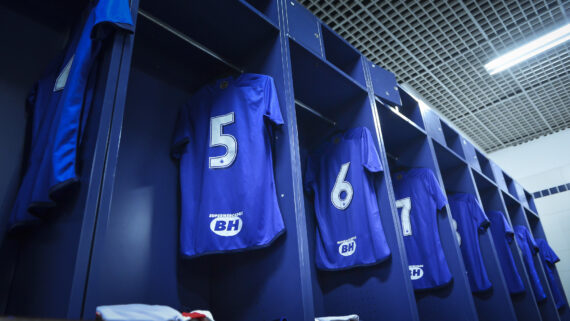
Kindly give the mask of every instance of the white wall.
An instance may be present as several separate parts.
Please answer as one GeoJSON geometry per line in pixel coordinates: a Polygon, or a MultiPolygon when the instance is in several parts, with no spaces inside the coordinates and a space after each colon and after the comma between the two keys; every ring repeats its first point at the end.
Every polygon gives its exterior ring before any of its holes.
{"type": "MultiPolygon", "coordinates": [[[[528,142],[517,146],[511,147],[492,153],[488,156],[531,193],[570,182],[570,128],[563,131],[528,142]]],[[[549,243],[562,260],[556,265],[568,298],[570,291],[570,190],[552,195],[539,198],[535,200],[536,206],[549,243]]]]}

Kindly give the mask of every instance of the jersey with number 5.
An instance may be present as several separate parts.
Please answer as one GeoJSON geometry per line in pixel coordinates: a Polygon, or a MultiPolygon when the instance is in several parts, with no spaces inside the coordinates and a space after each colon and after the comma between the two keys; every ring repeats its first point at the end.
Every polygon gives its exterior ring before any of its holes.
{"type": "Polygon", "coordinates": [[[180,159],[180,178],[182,205],[180,233],[182,254],[189,257],[207,254],[257,248],[267,246],[284,231],[284,225],[278,204],[274,179],[271,145],[272,125],[281,125],[283,122],[273,79],[269,76],[253,74],[243,74],[236,78],[226,78],[204,87],[194,94],[180,111],[174,137],[173,156],[180,159]]]}
{"type": "Polygon", "coordinates": [[[344,133],[339,133],[328,139],[308,157],[306,167],[304,180],[305,188],[309,193],[314,194],[314,205],[317,219],[316,234],[316,264],[318,268],[326,270],[336,270],[378,263],[389,257],[390,253],[382,227],[372,174],[383,170],[371,135],[368,129],[361,127],[352,129],[344,133]]]}
{"type": "Polygon", "coordinates": [[[426,168],[414,168],[404,172],[395,173],[392,178],[396,200],[396,206],[399,210],[402,231],[408,259],[410,275],[414,289],[419,290],[443,286],[451,281],[451,275],[443,251],[438,231],[437,211],[445,206],[447,201],[432,171],[426,168]]]}

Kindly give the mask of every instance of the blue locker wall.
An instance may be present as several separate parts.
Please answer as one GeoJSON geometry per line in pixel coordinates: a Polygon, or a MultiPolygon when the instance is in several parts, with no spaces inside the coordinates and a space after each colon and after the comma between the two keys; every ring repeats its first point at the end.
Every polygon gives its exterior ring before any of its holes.
{"type": "MultiPolygon", "coordinates": [[[[443,213],[438,213],[438,226],[443,248],[453,279],[451,284],[440,289],[419,292],[415,293],[420,319],[425,320],[477,320],[474,304],[470,292],[459,251],[448,215],[447,206],[443,213]],[[444,305],[446,309],[438,308],[444,305]]],[[[431,169],[441,180],[429,138],[423,130],[418,125],[403,117],[377,99],[377,105],[385,148],[390,161],[389,169],[393,172],[412,167],[422,167],[431,169]]]]}
{"type": "MultiPolygon", "coordinates": [[[[479,233],[480,248],[486,270],[492,285],[490,290],[480,293],[474,293],[473,295],[478,314],[480,320],[516,320],[515,313],[497,256],[490,230],[488,229],[483,233],[479,233]]],[[[446,192],[448,196],[455,193],[466,193],[475,195],[478,200],[479,198],[471,171],[466,163],[453,151],[438,143],[434,143],[436,157],[438,162],[446,192]]],[[[462,138],[458,138],[458,143],[462,142],[462,138]]],[[[451,216],[459,214],[451,212],[451,216]]]]}
{"type": "MultiPolygon", "coordinates": [[[[543,268],[538,254],[533,256],[534,264],[540,279],[540,281],[547,296],[547,300],[537,303],[543,320],[560,320],[554,304],[552,298],[543,268]]],[[[503,199],[507,207],[512,225],[521,225],[527,227],[532,234],[532,230],[522,207],[513,196],[503,191],[502,194],[503,199]]]]}
{"type": "MultiPolygon", "coordinates": [[[[511,295],[512,302],[515,309],[516,314],[519,321],[529,320],[541,320],[541,318],[534,295],[532,292],[530,281],[524,265],[523,259],[517,245],[514,241],[510,246],[516,266],[526,291],[520,294],[511,295]]],[[[485,176],[473,170],[473,174],[481,201],[481,203],[485,211],[501,211],[510,223],[509,213],[502,199],[501,193],[495,184],[485,176]]],[[[490,229],[493,229],[492,224],[490,229]]]]}
{"type": "MultiPolygon", "coordinates": [[[[430,167],[447,191],[476,193],[485,209],[502,209],[513,223],[528,226],[535,236],[544,236],[532,195],[430,110],[420,110],[416,101],[398,86],[394,75],[369,61],[297,2],[281,0],[243,0],[224,3],[224,11],[214,2],[142,1],[135,36],[118,36],[108,43],[100,70],[102,75],[89,127],[82,157],[81,187],[57,219],[18,237],[5,237],[5,222],[19,179],[16,173],[21,164],[24,126],[23,99],[48,62],[63,44],[72,21],[86,2],[63,0],[55,5],[6,0],[0,6],[0,33],[13,45],[0,54],[9,78],[1,77],[0,88],[3,138],[2,147],[16,152],[0,160],[0,313],[49,317],[92,318],[96,305],[127,303],[165,304],[181,309],[209,308],[219,320],[272,319],[311,320],[317,315],[359,313],[363,319],[438,320],[559,320],[550,292],[546,303],[537,304],[531,292],[516,297],[508,294],[489,231],[480,236],[485,263],[494,286],[491,292],[472,297],[460,252],[450,221],[449,208],[438,214],[439,232],[454,281],[443,289],[414,293],[411,284],[389,172],[408,167],[430,167]],[[169,156],[171,136],[177,111],[190,94],[211,80],[245,71],[267,74],[274,77],[286,125],[276,131],[273,144],[277,190],[287,232],[268,248],[261,250],[187,260],[178,255],[179,204],[178,167],[169,156]],[[314,262],[315,219],[311,200],[305,197],[301,184],[304,155],[330,133],[363,125],[378,136],[377,146],[386,169],[375,182],[383,226],[392,252],[391,259],[374,266],[338,272],[317,271],[314,262]],[[155,17],[181,32],[178,36],[150,21],[155,17]],[[336,123],[332,125],[302,107],[296,99],[336,123]],[[188,43],[187,36],[206,47],[212,55],[188,43]],[[16,26],[21,34],[7,32],[16,26]],[[35,48],[44,53],[39,60],[35,48]]],[[[519,271],[526,270],[515,242],[511,245],[519,271]]],[[[537,255],[541,279],[547,283],[541,261],[537,255]]],[[[560,320],[568,320],[568,308],[560,310],[560,320]]],[[[139,11],[138,1],[132,1],[133,12],[139,11]]],[[[528,275],[521,273],[529,290],[528,275]]]]}

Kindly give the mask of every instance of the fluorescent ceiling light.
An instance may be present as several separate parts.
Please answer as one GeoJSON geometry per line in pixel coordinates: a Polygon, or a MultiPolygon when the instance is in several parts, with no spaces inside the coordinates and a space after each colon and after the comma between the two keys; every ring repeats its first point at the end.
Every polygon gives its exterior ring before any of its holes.
{"type": "Polygon", "coordinates": [[[517,64],[533,57],[570,39],[570,24],[568,24],[543,36],[528,43],[505,54],[491,61],[484,66],[487,71],[492,75],[507,69],[517,64]]]}

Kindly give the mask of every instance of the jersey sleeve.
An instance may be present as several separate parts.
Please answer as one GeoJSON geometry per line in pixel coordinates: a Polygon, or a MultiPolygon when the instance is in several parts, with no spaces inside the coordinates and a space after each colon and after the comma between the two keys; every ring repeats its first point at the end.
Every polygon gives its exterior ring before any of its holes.
{"type": "Polygon", "coordinates": [[[121,29],[130,32],[134,32],[134,26],[131,14],[128,0],[98,0],[95,8],[94,9],[95,19],[93,28],[91,31],[91,38],[96,39],[101,39],[106,37],[115,29],[121,29]]]}
{"type": "Polygon", "coordinates": [[[429,192],[436,204],[438,210],[442,208],[447,204],[447,200],[434,174],[431,170],[426,170],[427,175],[426,176],[426,181],[427,187],[429,192]]]}
{"type": "Polygon", "coordinates": [[[490,225],[490,221],[486,215],[481,207],[481,205],[477,202],[475,197],[473,195],[471,203],[471,210],[477,226],[480,233],[484,232],[490,225]]]}
{"type": "Polygon", "coordinates": [[[187,105],[185,105],[179,110],[178,117],[176,121],[171,153],[174,158],[180,158],[190,138],[191,128],[191,124],[187,105]]]}
{"type": "Polygon", "coordinates": [[[379,172],[383,170],[383,168],[370,131],[366,128],[363,128],[361,140],[361,154],[362,164],[368,171],[373,172],[379,172]]]}
{"type": "Polygon", "coordinates": [[[280,125],[284,124],[281,112],[277,94],[276,88],[272,77],[268,77],[268,81],[266,83],[264,93],[266,104],[265,116],[275,124],[280,125]]]}
{"type": "Polygon", "coordinates": [[[544,260],[552,264],[556,263],[560,261],[560,259],[554,251],[549,245],[546,240],[541,240],[542,246],[540,247],[544,260]]]}

